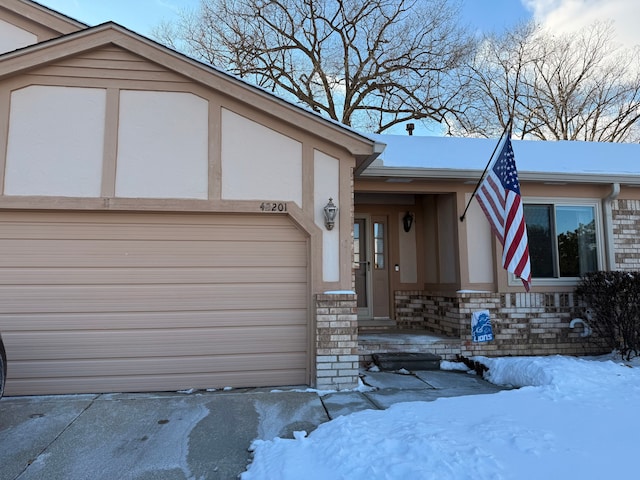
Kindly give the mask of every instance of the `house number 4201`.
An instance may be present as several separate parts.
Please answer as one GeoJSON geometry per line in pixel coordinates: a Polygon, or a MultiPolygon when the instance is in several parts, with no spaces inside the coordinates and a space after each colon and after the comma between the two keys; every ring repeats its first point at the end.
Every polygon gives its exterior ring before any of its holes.
{"type": "Polygon", "coordinates": [[[260,210],[264,212],[287,212],[287,204],[283,202],[264,202],[260,204],[260,210]]]}

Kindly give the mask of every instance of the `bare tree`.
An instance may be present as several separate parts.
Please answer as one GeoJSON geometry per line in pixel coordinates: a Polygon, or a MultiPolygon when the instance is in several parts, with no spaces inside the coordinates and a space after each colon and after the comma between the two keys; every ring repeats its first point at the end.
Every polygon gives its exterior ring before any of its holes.
{"type": "Polygon", "coordinates": [[[177,24],[164,24],[155,29],[154,35],[160,41],[281,95],[339,122],[372,131],[381,132],[396,124],[410,120],[430,119],[441,122],[446,114],[457,115],[464,103],[460,97],[462,91],[455,70],[471,50],[470,40],[456,23],[457,5],[445,0],[202,0],[198,11],[184,12],[177,24]]]}
{"type": "Polygon", "coordinates": [[[467,73],[470,86],[470,104],[463,118],[459,116],[451,123],[451,130],[467,135],[498,136],[509,118],[513,118],[513,132],[516,137],[546,140],[575,140],[621,142],[638,140],[640,112],[640,51],[615,48],[613,41],[611,24],[597,23],[573,36],[551,36],[532,24],[522,25],[500,37],[492,36],[486,38],[476,53],[467,73]]]}

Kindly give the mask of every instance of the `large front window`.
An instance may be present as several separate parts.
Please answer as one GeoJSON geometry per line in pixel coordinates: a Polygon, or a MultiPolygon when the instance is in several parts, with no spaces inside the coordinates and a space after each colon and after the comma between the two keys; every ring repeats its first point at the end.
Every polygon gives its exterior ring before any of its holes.
{"type": "Polygon", "coordinates": [[[577,205],[561,204],[525,203],[523,208],[527,228],[532,274],[533,278],[555,278],[578,277],[584,274],[598,269],[598,244],[596,207],[592,205],[577,205]]]}

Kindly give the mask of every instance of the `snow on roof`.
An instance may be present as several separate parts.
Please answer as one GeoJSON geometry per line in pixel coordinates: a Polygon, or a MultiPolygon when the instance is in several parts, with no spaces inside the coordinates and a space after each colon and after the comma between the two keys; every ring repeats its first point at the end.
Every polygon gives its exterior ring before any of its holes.
{"type": "MultiPolygon", "coordinates": [[[[640,145],[627,143],[568,141],[539,141],[511,140],[519,175],[526,177],[527,172],[531,173],[558,174],[558,176],[585,175],[610,177],[615,176],[640,178],[640,145]]],[[[377,134],[370,137],[387,145],[385,150],[371,166],[379,176],[384,170],[402,169],[419,172],[423,170],[425,174],[433,170],[470,171],[483,171],[498,141],[497,139],[394,135],[377,134]]]]}

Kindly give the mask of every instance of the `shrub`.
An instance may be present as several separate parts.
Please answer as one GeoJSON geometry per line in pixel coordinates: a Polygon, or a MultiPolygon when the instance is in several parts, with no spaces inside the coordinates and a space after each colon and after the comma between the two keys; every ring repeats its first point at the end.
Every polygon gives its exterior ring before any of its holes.
{"type": "Polygon", "coordinates": [[[586,316],[588,323],[595,333],[613,350],[618,350],[625,359],[640,354],[640,272],[625,272],[615,271],[609,272],[600,271],[588,273],[582,277],[576,290],[578,296],[590,310],[586,316]]]}

